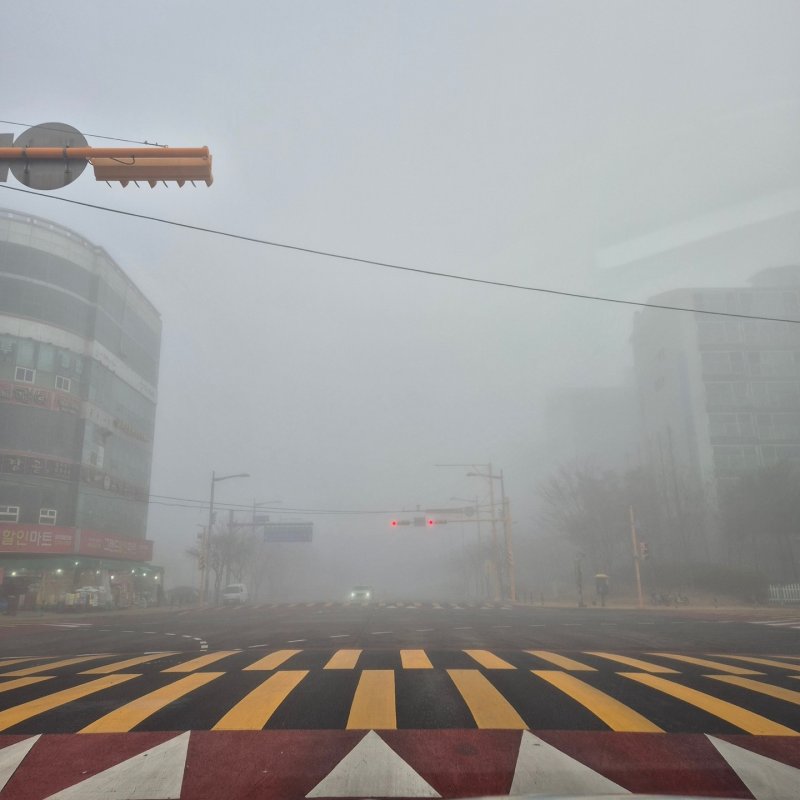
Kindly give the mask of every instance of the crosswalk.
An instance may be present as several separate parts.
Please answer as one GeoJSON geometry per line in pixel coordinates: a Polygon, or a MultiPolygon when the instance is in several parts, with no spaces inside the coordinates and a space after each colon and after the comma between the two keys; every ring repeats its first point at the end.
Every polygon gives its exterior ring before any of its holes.
{"type": "MultiPolygon", "coordinates": [[[[316,610],[371,607],[393,610],[421,611],[440,610],[502,610],[509,611],[513,610],[513,606],[503,602],[468,601],[460,602],[415,602],[393,601],[345,601],[340,602],[332,601],[301,602],[283,603],[265,602],[261,603],[257,602],[246,605],[235,605],[219,606],[211,610],[217,613],[235,613],[246,609],[267,610],[288,610],[311,609],[316,610]]],[[[188,609],[177,613],[185,614],[192,613],[193,609],[188,609]]]]}
{"type": "Polygon", "coordinates": [[[304,729],[391,730],[405,728],[550,729],[637,732],[692,732],[796,736],[800,730],[800,658],[788,655],[692,654],[663,652],[629,653],[594,651],[564,653],[544,650],[370,650],[344,648],[336,650],[275,649],[268,652],[229,650],[198,655],[168,651],[131,656],[99,654],[62,658],[17,658],[0,665],[0,732],[33,734],[45,732],[106,733],[168,729],[229,730],[304,729]]]}

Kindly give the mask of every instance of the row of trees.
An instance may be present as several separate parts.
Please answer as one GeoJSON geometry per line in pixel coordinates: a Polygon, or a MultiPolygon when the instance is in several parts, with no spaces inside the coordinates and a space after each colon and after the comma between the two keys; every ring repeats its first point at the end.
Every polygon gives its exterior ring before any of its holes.
{"type": "MultiPolygon", "coordinates": [[[[275,554],[269,554],[260,536],[255,535],[252,525],[244,525],[231,518],[224,523],[214,525],[209,543],[208,566],[210,573],[209,585],[215,603],[219,601],[223,587],[230,583],[245,583],[253,599],[257,599],[263,587],[270,565],[269,560],[275,554]]],[[[186,554],[200,562],[201,558],[201,545],[188,549],[186,554]]]]}
{"type": "Polygon", "coordinates": [[[697,484],[674,472],[666,476],[644,466],[623,472],[581,466],[561,467],[539,488],[547,531],[569,541],[586,559],[588,569],[609,574],[630,575],[632,549],[629,510],[633,506],[639,539],[646,542],[653,561],[652,570],[678,583],[696,582],[697,574],[704,574],[710,584],[712,571],[717,576],[722,564],[739,572],[738,585],[753,593],[753,582],[747,573],[757,573],[772,581],[791,582],[800,580],[797,563],[800,541],[800,468],[789,464],[779,464],[728,482],[719,489],[715,499],[710,487],[697,484]]]}

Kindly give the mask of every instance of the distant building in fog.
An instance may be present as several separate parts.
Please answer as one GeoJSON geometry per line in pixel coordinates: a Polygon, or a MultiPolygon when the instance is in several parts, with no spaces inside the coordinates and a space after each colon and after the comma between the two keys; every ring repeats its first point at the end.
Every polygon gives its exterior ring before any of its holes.
{"type": "Polygon", "coordinates": [[[639,438],[638,411],[635,386],[601,386],[560,388],[547,396],[545,412],[547,459],[555,465],[563,464],[593,467],[602,470],[626,471],[636,465],[639,459],[639,438]]]}
{"type": "Polygon", "coordinates": [[[27,604],[109,602],[127,605],[144,596],[157,596],[157,572],[147,566],[152,557],[152,543],[146,539],[146,530],[162,324],[158,312],[108,254],[76,233],[41,218],[0,209],[0,581],[4,595],[21,595],[27,604]],[[75,592],[91,586],[97,591],[75,592]]]}
{"type": "MultiPolygon", "coordinates": [[[[800,462],[800,325],[660,310],[647,308],[637,313],[632,339],[643,430],[643,444],[648,460],[668,474],[679,474],[688,482],[713,488],[748,471],[784,460],[800,462]]],[[[752,278],[750,287],[720,288],[683,288],[650,297],[650,302],[751,315],[800,319],[800,267],[766,269],[752,278]]]]}

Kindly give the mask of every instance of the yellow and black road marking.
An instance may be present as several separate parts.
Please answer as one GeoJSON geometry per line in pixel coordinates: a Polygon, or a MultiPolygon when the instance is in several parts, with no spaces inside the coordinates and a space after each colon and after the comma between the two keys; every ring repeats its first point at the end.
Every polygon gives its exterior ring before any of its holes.
{"type": "Polygon", "coordinates": [[[800,698],[796,680],[799,667],[789,656],[749,656],[714,654],[520,651],[399,649],[395,651],[359,649],[318,650],[280,649],[263,652],[233,650],[195,654],[168,652],[123,656],[106,654],[45,658],[13,658],[0,663],[0,731],[8,733],[76,732],[87,734],[149,730],[204,729],[228,730],[287,729],[352,729],[441,728],[603,730],[634,732],[704,732],[717,734],[798,735],[797,708],[800,698]]]}

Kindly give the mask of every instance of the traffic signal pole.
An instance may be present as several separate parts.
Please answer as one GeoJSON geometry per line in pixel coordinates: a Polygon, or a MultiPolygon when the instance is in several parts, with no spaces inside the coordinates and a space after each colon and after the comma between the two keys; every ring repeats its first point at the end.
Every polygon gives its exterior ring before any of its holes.
{"type": "Polygon", "coordinates": [[[629,509],[631,532],[633,552],[634,556],[635,574],[637,589],[638,605],[639,609],[643,608],[643,600],[640,569],[640,550],[636,530],[633,505],[629,509]]]}

